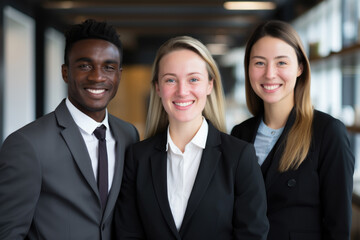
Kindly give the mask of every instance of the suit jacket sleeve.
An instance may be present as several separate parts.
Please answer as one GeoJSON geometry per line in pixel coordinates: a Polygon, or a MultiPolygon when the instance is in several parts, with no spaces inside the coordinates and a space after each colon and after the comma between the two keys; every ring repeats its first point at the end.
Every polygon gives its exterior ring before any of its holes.
{"type": "Polygon", "coordinates": [[[235,185],[235,198],[233,222],[234,228],[234,239],[261,240],[266,240],[267,235],[269,228],[269,224],[266,215],[267,210],[265,188],[263,179],[260,168],[256,160],[254,147],[248,143],[242,153],[236,170],[235,185]]]}
{"type": "Polygon", "coordinates": [[[25,238],[30,227],[34,213],[36,204],[40,193],[41,183],[41,167],[37,159],[37,153],[32,149],[31,140],[23,136],[19,132],[15,132],[6,139],[0,151],[0,239],[4,240],[23,239],[25,238]]]}
{"type": "Polygon", "coordinates": [[[323,238],[331,240],[349,239],[349,236],[351,224],[352,201],[353,179],[354,165],[355,159],[351,151],[346,129],[344,125],[338,120],[333,120],[328,122],[321,140],[322,143],[319,152],[319,167],[320,189],[320,196],[322,205],[323,219],[323,238]]]}
{"type": "Polygon", "coordinates": [[[136,195],[135,191],[136,187],[136,168],[132,153],[134,149],[130,146],[126,154],[124,170],[123,178],[120,192],[118,200],[116,204],[114,219],[115,223],[115,233],[116,239],[122,240],[131,239],[145,239],[144,231],[141,222],[137,208],[136,201],[136,195]]]}

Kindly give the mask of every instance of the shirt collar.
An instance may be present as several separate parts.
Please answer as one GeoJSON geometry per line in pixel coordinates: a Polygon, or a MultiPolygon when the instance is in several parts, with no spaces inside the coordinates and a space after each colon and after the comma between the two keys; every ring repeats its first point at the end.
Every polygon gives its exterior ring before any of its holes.
{"type": "Polygon", "coordinates": [[[66,98],[66,105],[70,113],[78,127],[85,131],[87,133],[91,135],[96,128],[101,125],[104,124],[109,131],[108,115],[107,108],[106,110],[105,117],[103,121],[102,122],[98,122],[82,112],[72,104],[68,98],[66,98]]]}
{"type": "MultiPolygon", "coordinates": [[[[200,128],[197,132],[196,134],[189,143],[191,143],[197,146],[202,149],[206,148],[205,147],[208,133],[208,124],[204,117],[203,118],[202,123],[200,128]]],[[[171,149],[174,149],[175,145],[172,140],[170,134],[169,130],[169,126],[168,125],[167,132],[167,138],[166,151],[168,151],[169,146],[173,148],[171,149]]]]}

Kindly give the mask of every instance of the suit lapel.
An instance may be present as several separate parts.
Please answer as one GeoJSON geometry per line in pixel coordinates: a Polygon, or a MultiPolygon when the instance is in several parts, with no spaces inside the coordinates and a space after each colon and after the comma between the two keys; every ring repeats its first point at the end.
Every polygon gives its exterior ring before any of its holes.
{"type": "Polygon", "coordinates": [[[285,141],[290,130],[294,123],[296,115],[294,107],[292,111],[291,111],[286,124],[282,133],[275,145],[264,162],[262,166],[262,171],[264,170],[263,167],[265,163],[266,165],[265,161],[270,161],[270,165],[265,172],[265,185],[267,191],[275,181],[276,183],[276,179],[280,177],[281,174],[278,169],[279,167],[279,163],[283,153],[285,146],[285,141]]]}
{"type": "Polygon", "coordinates": [[[221,142],[220,136],[220,132],[214,128],[208,120],[209,128],[207,142],[204,150],[202,156],[200,164],[193,188],[189,198],[186,210],[182,224],[180,234],[184,231],[192,216],[199,205],[204,195],[215,172],[219,162],[221,158],[221,152],[216,148],[221,142]]]}
{"type": "Polygon", "coordinates": [[[98,190],[93,171],[92,169],[90,157],[87,150],[85,143],[77,126],[70,114],[67,108],[64,100],[60,105],[56,108],[55,113],[58,123],[58,124],[64,128],[61,133],[74,159],[82,174],[94,192],[99,196],[98,190]]]}
{"type": "Polygon", "coordinates": [[[162,134],[161,133],[160,138],[155,147],[155,152],[150,158],[150,162],[152,175],[154,186],[156,196],[163,215],[171,230],[173,232],[177,239],[180,239],[180,236],[175,224],[170,207],[168,199],[167,188],[167,153],[165,149],[166,145],[166,141],[167,137],[166,132],[162,134]]]}
{"type": "Polygon", "coordinates": [[[266,159],[261,167],[262,172],[263,172],[266,190],[268,190],[272,184],[272,183],[276,182],[276,179],[281,176],[279,175],[281,174],[278,169],[279,168],[279,164],[283,151],[284,145],[282,144],[284,140],[284,131],[283,133],[280,137],[275,145],[268,155],[266,159]],[[269,164],[269,166],[265,165],[269,164]]]}
{"type": "Polygon", "coordinates": [[[104,218],[106,219],[112,211],[112,209],[113,209],[119,193],[122,180],[123,170],[124,164],[125,148],[125,144],[123,138],[121,137],[125,135],[121,133],[122,129],[116,128],[115,127],[113,116],[109,114],[108,117],[110,128],[116,142],[115,147],[115,164],[114,175],[111,188],[109,193],[107,202],[104,214],[104,218]]]}

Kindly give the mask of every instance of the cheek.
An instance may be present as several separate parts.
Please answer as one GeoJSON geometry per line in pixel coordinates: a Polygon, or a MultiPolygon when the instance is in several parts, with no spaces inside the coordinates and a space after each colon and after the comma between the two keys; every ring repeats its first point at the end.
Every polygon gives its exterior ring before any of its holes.
{"type": "Polygon", "coordinates": [[[115,97],[116,93],[118,92],[119,86],[120,81],[118,79],[116,82],[115,80],[113,84],[112,97],[111,98],[115,97]]]}
{"type": "Polygon", "coordinates": [[[211,90],[210,88],[210,92],[208,88],[200,88],[202,89],[197,89],[193,91],[194,95],[196,95],[197,98],[203,100],[205,100],[205,102],[208,96],[209,95],[211,94],[211,90]]]}
{"type": "Polygon", "coordinates": [[[293,69],[292,71],[285,71],[279,72],[280,77],[289,84],[294,85],[295,85],[297,77],[297,70],[293,69]]]}
{"type": "Polygon", "coordinates": [[[260,82],[259,81],[259,72],[257,71],[249,71],[249,79],[251,87],[254,88],[256,87],[256,83],[260,82]]]}
{"type": "Polygon", "coordinates": [[[172,93],[173,91],[171,87],[162,86],[158,86],[156,89],[156,91],[159,97],[161,98],[163,102],[168,99],[171,98],[171,97],[173,93],[172,93]]]}
{"type": "Polygon", "coordinates": [[[251,68],[250,66],[249,71],[249,77],[251,82],[255,82],[259,80],[259,79],[263,74],[262,75],[261,69],[251,68]]]}
{"type": "Polygon", "coordinates": [[[120,82],[120,74],[116,74],[112,76],[111,75],[112,82],[115,87],[118,87],[120,82]]]}

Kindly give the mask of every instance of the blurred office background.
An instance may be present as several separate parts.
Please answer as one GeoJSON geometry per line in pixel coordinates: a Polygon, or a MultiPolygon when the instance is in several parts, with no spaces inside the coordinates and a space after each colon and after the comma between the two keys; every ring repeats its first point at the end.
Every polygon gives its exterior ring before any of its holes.
{"type": "Polygon", "coordinates": [[[237,6],[231,6],[223,0],[75,0],[71,1],[49,0],[1,0],[0,5],[0,144],[11,132],[45,114],[53,110],[66,95],[66,86],[61,77],[61,65],[63,61],[64,38],[63,32],[69,24],[79,23],[88,18],[107,21],[117,28],[124,46],[123,74],[118,93],[108,108],[111,113],[134,124],[142,135],[144,131],[152,62],[159,46],[170,37],[181,35],[189,35],[199,39],[208,46],[219,66],[222,75],[227,107],[226,113],[228,132],[236,124],[249,117],[245,101],[243,60],[244,48],[247,38],[256,25],[268,19],[277,19],[286,21],[292,24],[300,35],[311,61],[312,75],[312,99],[315,107],[340,119],[346,124],[357,163],[354,178],[354,194],[353,239],[360,239],[360,182],[360,152],[360,0],[275,0],[263,2],[255,1],[236,1],[237,6]]]}

